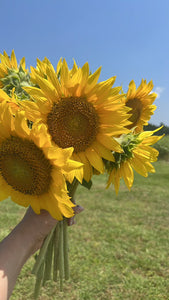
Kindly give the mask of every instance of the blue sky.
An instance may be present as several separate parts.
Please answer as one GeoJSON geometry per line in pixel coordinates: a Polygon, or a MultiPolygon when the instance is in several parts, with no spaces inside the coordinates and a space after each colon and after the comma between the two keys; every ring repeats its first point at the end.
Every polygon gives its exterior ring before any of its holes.
{"type": "Polygon", "coordinates": [[[46,1],[42,0],[33,0],[25,1],[21,0],[11,1],[7,0],[0,2],[1,14],[1,35],[0,52],[6,51],[9,55],[14,48],[18,61],[25,55],[27,67],[31,65],[36,66],[36,58],[42,59],[46,56],[50,59],[55,67],[60,57],[65,57],[70,68],[73,65],[73,57],[80,67],[88,60],[91,71],[95,71],[101,64],[102,70],[100,80],[105,80],[112,76],[117,75],[115,86],[122,85],[124,90],[127,91],[128,84],[133,78],[138,86],[143,78],[148,81],[153,80],[154,86],[153,91],[158,92],[158,97],[155,102],[157,109],[149,122],[158,125],[162,122],[169,126],[169,0],[138,0],[103,0],[87,0],[83,1],[73,0],[50,0],[46,1]]]}

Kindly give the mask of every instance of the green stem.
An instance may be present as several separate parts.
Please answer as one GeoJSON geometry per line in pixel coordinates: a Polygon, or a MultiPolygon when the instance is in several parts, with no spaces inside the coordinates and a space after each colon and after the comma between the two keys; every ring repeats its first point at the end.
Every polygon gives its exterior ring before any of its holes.
{"type": "Polygon", "coordinates": [[[75,178],[72,183],[73,184],[68,183],[67,185],[69,193],[69,196],[73,198],[74,195],[79,184],[78,180],[75,178]]]}
{"type": "MultiPolygon", "coordinates": [[[[62,292],[63,288],[63,277],[65,276],[65,280],[69,279],[69,270],[68,247],[68,241],[67,220],[65,217],[62,221],[58,222],[56,226],[52,229],[50,233],[46,238],[41,248],[33,269],[32,273],[36,275],[36,281],[34,294],[36,298],[38,297],[41,285],[45,283],[45,282],[51,278],[51,270],[52,264],[53,254],[54,252],[53,271],[53,280],[56,281],[57,279],[57,274],[59,271],[60,289],[62,292]]],[[[68,183],[67,186],[69,194],[73,203],[74,203],[73,197],[76,191],[77,187],[79,183],[77,179],[73,180],[72,184],[68,183]]]]}
{"type": "Polygon", "coordinates": [[[59,226],[60,224],[60,228],[59,243],[59,271],[60,287],[60,291],[64,290],[63,289],[63,283],[64,267],[64,262],[63,247],[63,221],[60,221],[59,226]]]}
{"type": "MultiPolygon", "coordinates": [[[[63,218],[63,246],[64,264],[64,270],[65,280],[68,280],[69,278],[69,266],[68,245],[68,232],[67,228],[68,226],[66,217],[64,220],[63,218]]],[[[77,179],[74,179],[72,183],[73,184],[69,184],[68,182],[67,187],[69,192],[69,196],[73,199],[70,200],[74,203],[74,201],[73,197],[75,193],[79,183],[77,179]]]]}
{"type": "Polygon", "coordinates": [[[41,248],[38,257],[37,255],[37,259],[33,268],[32,273],[36,275],[37,274],[40,267],[44,260],[45,255],[47,251],[49,243],[52,237],[53,233],[55,229],[55,226],[51,231],[49,235],[46,238],[41,248]]]}
{"type": "Polygon", "coordinates": [[[34,292],[34,296],[33,294],[34,299],[38,299],[39,293],[40,293],[40,289],[42,285],[43,276],[44,272],[44,262],[42,262],[39,268],[36,276],[36,280],[34,292]]]}
{"type": "Polygon", "coordinates": [[[43,285],[44,285],[46,281],[51,279],[51,271],[52,267],[53,251],[53,234],[52,237],[50,240],[49,245],[48,243],[48,247],[45,257],[45,268],[43,281],[43,285]]]}
{"type": "Polygon", "coordinates": [[[58,223],[54,232],[53,243],[54,258],[53,271],[53,280],[56,281],[57,281],[57,273],[59,268],[58,264],[59,260],[59,244],[60,228],[59,223],[58,223]]]}
{"type": "Polygon", "coordinates": [[[68,280],[69,278],[69,262],[68,249],[69,251],[68,246],[68,235],[67,226],[68,228],[67,223],[67,219],[64,219],[63,222],[63,242],[64,258],[64,266],[65,280],[68,280]]]}

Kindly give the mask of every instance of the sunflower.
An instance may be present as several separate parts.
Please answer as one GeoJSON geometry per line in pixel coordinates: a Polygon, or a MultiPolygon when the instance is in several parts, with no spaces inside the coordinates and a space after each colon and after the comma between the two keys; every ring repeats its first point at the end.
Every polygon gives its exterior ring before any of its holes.
{"type": "Polygon", "coordinates": [[[23,90],[23,86],[28,86],[33,85],[30,80],[30,76],[28,70],[26,69],[25,62],[25,58],[23,57],[18,65],[14,50],[12,50],[11,56],[10,58],[4,50],[4,54],[0,54],[0,88],[1,88],[9,95],[11,95],[13,88],[15,88],[15,91],[20,100],[27,98],[28,98],[28,94],[23,90]]]}
{"type": "Polygon", "coordinates": [[[52,216],[58,220],[61,220],[64,216],[69,218],[74,215],[72,207],[75,206],[71,201],[68,195],[65,175],[68,174],[76,169],[80,169],[82,174],[82,165],[77,162],[73,162],[70,158],[72,154],[73,148],[63,149],[52,147],[50,135],[47,132],[45,124],[34,123],[32,129],[30,130],[27,125],[27,120],[23,111],[17,111],[14,118],[9,106],[4,100],[0,105],[0,201],[5,199],[10,196],[14,202],[26,207],[30,205],[37,214],[39,214],[41,209],[47,210],[52,216]]]}
{"type": "Polygon", "coordinates": [[[119,93],[122,87],[112,88],[115,78],[115,76],[103,82],[97,83],[100,75],[101,67],[94,74],[89,74],[89,66],[87,62],[82,68],[78,68],[74,61],[73,69],[69,70],[66,61],[64,60],[59,62],[56,73],[51,64],[45,64],[45,68],[42,68],[42,74],[40,73],[41,67],[40,62],[38,65],[38,70],[32,68],[33,80],[39,88],[35,87],[25,87],[26,92],[31,96],[34,101],[22,101],[21,105],[26,112],[27,118],[33,121],[39,119],[46,124],[50,135],[54,144],[62,148],[73,147],[74,151],[72,155],[72,159],[84,163],[84,179],[89,182],[95,168],[99,173],[104,173],[104,166],[102,158],[115,161],[111,150],[119,152],[123,151],[121,147],[114,137],[129,131],[126,126],[130,124],[127,113],[129,110],[122,101],[123,95],[119,93]],[[46,67],[46,75],[44,79],[44,71],[46,67]]]}
{"type": "Polygon", "coordinates": [[[109,173],[108,183],[107,184],[107,189],[112,182],[115,188],[116,194],[118,194],[120,183],[120,179],[123,178],[125,183],[129,190],[131,189],[134,180],[134,176],[133,169],[142,176],[147,177],[149,172],[154,173],[155,170],[151,163],[156,161],[159,153],[156,149],[150,146],[154,144],[164,136],[152,136],[157,130],[161,129],[161,127],[153,131],[145,131],[138,134],[133,135],[132,133],[125,135],[121,136],[122,142],[121,142],[124,152],[120,154],[116,153],[114,154],[115,158],[115,162],[111,162],[105,161],[105,165],[108,173],[109,173]]]}
{"type": "Polygon", "coordinates": [[[145,79],[144,81],[143,78],[140,85],[136,90],[136,85],[134,81],[132,80],[129,85],[128,92],[127,91],[125,102],[126,106],[130,108],[129,115],[130,113],[129,121],[131,121],[131,124],[126,127],[130,129],[135,127],[134,132],[138,133],[142,131],[144,125],[148,125],[147,121],[149,121],[154,112],[156,108],[156,106],[152,104],[155,100],[157,96],[157,94],[151,92],[153,88],[153,83],[151,80],[148,84],[145,79]]]}

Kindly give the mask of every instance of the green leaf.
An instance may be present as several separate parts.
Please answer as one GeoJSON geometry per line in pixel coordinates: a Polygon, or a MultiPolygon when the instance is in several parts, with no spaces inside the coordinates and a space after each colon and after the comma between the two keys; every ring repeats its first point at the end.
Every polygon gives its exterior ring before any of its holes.
{"type": "Polygon", "coordinates": [[[82,184],[80,184],[89,190],[91,189],[92,185],[92,181],[91,180],[88,182],[83,179],[82,184]]]}

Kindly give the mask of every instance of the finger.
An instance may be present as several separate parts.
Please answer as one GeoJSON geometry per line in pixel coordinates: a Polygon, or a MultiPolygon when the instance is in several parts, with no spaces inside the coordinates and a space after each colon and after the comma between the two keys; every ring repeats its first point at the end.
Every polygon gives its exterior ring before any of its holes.
{"type": "Polygon", "coordinates": [[[76,224],[74,217],[75,216],[72,217],[68,219],[67,220],[67,224],[68,226],[72,226],[72,225],[76,224]]]}
{"type": "MultiPolygon", "coordinates": [[[[73,207],[73,209],[75,213],[75,215],[78,214],[84,210],[84,208],[82,206],[78,205],[75,206],[77,207],[73,207]]],[[[74,215],[73,217],[72,217],[68,219],[67,220],[68,227],[69,226],[76,224],[75,217],[74,215]]]]}
{"type": "Polygon", "coordinates": [[[81,213],[84,209],[82,206],[78,205],[77,204],[74,208],[73,206],[74,213],[77,214],[81,213]]]}

